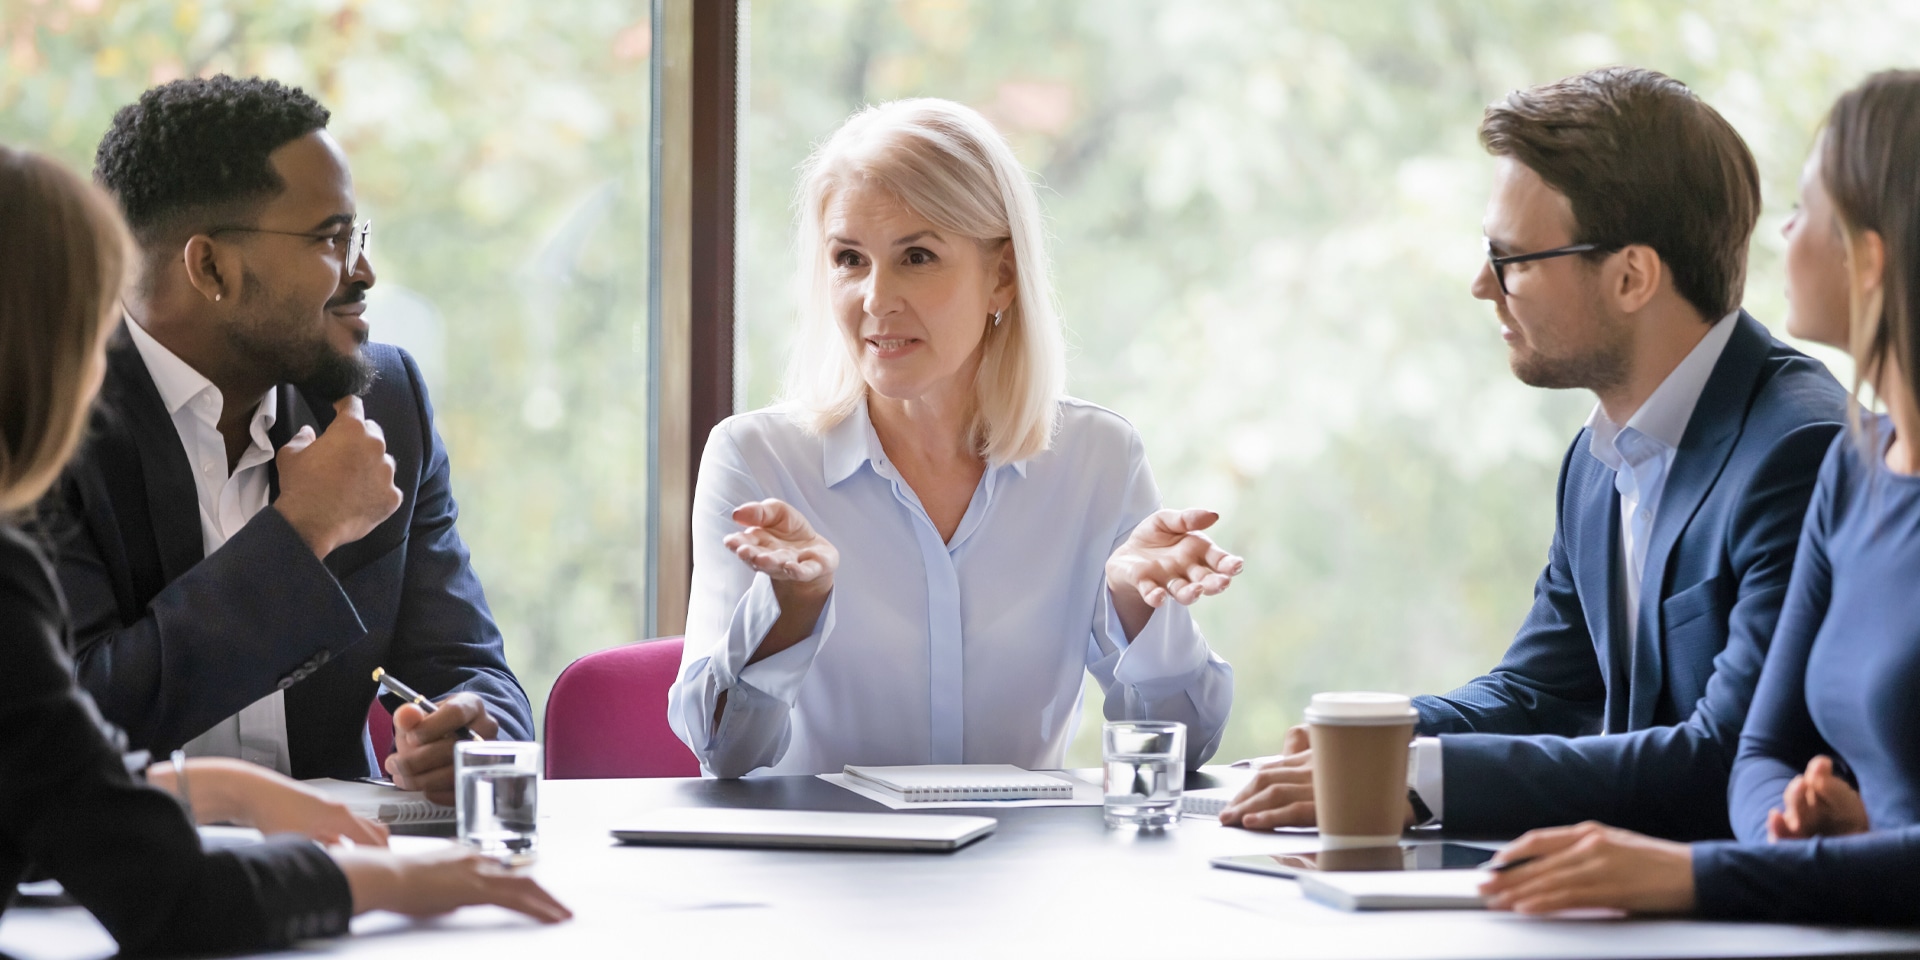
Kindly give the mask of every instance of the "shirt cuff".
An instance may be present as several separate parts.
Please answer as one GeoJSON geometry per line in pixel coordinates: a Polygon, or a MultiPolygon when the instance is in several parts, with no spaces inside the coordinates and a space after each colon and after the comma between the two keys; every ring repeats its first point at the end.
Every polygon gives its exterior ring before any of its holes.
{"type": "Polygon", "coordinates": [[[1417,793],[1432,815],[1429,825],[1444,822],[1444,786],[1442,768],[1443,751],[1439,737],[1417,737],[1413,742],[1409,757],[1408,781],[1410,788],[1417,793]]]}
{"type": "Polygon", "coordinates": [[[1210,652],[1194,623],[1189,608],[1170,599],[1162,606],[1154,609],[1147,622],[1132,640],[1128,641],[1110,590],[1102,586],[1105,619],[1103,632],[1110,648],[1122,651],[1114,667],[1115,680],[1134,689],[1147,700],[1159,699],[1186,690],[1208,665],[1210,652]]]}

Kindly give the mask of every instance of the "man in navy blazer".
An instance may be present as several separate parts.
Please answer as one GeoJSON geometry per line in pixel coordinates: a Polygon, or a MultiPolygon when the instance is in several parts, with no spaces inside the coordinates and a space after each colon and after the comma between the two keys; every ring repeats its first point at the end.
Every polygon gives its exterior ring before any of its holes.
{"type": "Polygon", "coordinates": [[[223,76],[164,84],[119,113],[98,152],[96,177],[115,194],[145,255],[144,276],[126,298],[127,316],[110,345],[101,398],[82,452],[40,512],[75,625],[75,659],[81,683],[137,748],[240,756],[301,777],[363,777],[377,772],[365,726],[379,665],[441,703],[431,718],[409,705],[395,714],[397,752],[386,767],[398,783],[451,803],[451,751],[464,726],[491,738],[531,739],[530,704],[504,660],[503,643],[457,530],[449,467],[418,367],[403,350],[368,342],[363,299],[375,280],[343,155],[326,131],[327,111],[296,88],[223,76]]]}
{"type": "MultiPolygon", "coordinates": [[[[1489,252],[1471,291],[1496,307],[1515,376],[1535,387],[1592,389],[1600,402],[1562,460],[1554,534],[1529,614],[1503,660],[1490,672],[1445,695],[1415,698],[1419,719],[1409,776],[1408,822],[1443,822],[1450,830],[1500,835],[1591,818],[1673,838],[1727,837],[1726,786],[1739,737],[1787,587],[1802,521],[1823,454],[1845,419],[1848,397],[1822,365],[1779,342],[1741,309],[1746,250],[1761,205],[1754,160],[1735,130],[1681,84],[1652,71],[1610,67],[1511,95],[1488,109],[1479,133],[1496,162],[1496,181],[1484,224],[1489,252]]],[[[1289,732],[1286,758],[1261,770],[1221,818],[1255,828],[1313,823],[1310,755],[1298,728],[1289,732]]]]}

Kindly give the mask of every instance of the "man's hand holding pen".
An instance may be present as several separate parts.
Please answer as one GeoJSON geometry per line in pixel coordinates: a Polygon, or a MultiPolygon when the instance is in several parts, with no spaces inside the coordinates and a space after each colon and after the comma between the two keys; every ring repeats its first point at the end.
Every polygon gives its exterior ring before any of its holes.
{"type": "Polygon", "coordinates": [[[399,789],[423,791],[430,800],[449,806],[454,804],[454,742],[469,738],[468,730],[485,739],[495,739],[498,734],[498,725],[490,716],[484,701],[473,693],[455,693],[439,701],[435,712],[429,714],[414,704],[404,704],[394,713],[395,753],[386,760],[386,771],[399,789]]]}

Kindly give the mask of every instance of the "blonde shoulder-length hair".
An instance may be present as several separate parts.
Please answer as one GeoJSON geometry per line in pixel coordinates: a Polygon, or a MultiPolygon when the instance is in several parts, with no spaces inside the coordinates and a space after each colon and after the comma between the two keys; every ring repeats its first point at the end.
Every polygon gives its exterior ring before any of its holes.
{"type": "Polygon", "coordinates": [[[998,324],[986,326],[975,386],[976,407],[969,434],[975,449],[990,462],[1005,463],[1031,458],[1049,448],[1066,379],[1064,339],[1052,296],[1042,222],[1036,190],[1003,136],[981,114],[965,106],[941,99],[907,99],[871,106],[856,113],[812,153],[803,166],[799,185],[797,239],[801,291],[800,324],[781,399],[796,422],[814,434],[824,433],[852,414],[867,397],[854,336],[837,323],[830,307],[823,218],[835,191],[855,181],[878,185],[936,227],[986,244],[1011,243],[1017,291],[998,324]]]}
{"type": "Polygon", "coordinates": [[[46,156],[0,146],[0,287],[0,517],[27,510],[54,483],[80,438],[89,405],[102,373],[99,346],[120,296],[124,274],[131,262],[131,245],[117,209],[106,195],[46,156]]]}

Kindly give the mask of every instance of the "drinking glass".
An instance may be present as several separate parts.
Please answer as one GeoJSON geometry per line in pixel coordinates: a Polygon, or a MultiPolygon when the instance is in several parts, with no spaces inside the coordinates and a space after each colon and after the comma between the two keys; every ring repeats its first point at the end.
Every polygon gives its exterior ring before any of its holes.
{"type": "Polygon", "coordinates": [[[1177,824],[1184,784],[1186,731],[1183,723],[1171,721],[1111,721],[1103,724],[1104,814],[1108,825],[1157,829],[1177,824]]]}
{"type": "Polygon", "coordinates": [[[459,841],[483,854],[511,864],[531,862],[537,843],[537,801],[541,767],[541,748],[538,743],[507,741],[462,741],[455,743],[456,805],[459,841]]]}

